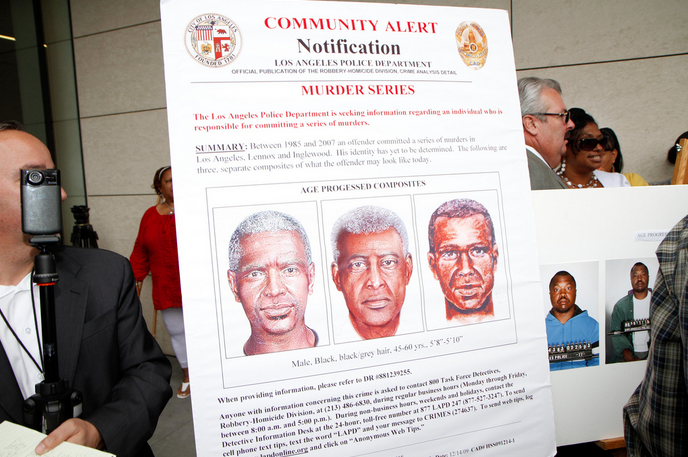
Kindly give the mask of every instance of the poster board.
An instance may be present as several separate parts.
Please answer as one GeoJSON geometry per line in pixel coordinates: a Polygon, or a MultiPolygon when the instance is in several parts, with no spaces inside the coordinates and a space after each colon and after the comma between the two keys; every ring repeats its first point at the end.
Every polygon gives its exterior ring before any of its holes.
{"type": "Polygon", "coordinates": [[[668,231],[688,213],[686,205],[675,203],[688,201],[688,186],[652,186],[642,187],[564,191],[533,191],[533,198],[541,273],[544,317],[551,307],[548,298],[548,284],[555,271],[566,270],[574,275],[579,290],[577,303],[599,322],[600,332],[599,365],[552,372],[551,376],[558,446],[604,439],[623,437],[622,409],[644,376],[646,361],[612,363],[611,346],[608,335],[613,307],[631,289],[630,271],[635,262],[641,261],[648,266],[650,287],[655,283],[658,265],[655,251],[668,231]]]}
{"type": "Polygon", "coordinates": [[[542,319],[532,210],[507,12],[498,10],[325,2],[162,1],[161,5],[168,115],[187,346],[194,387],[193,408],[197,453],[205,456],[362,455],[554,455],[553,417],[542,319]],[[333,225],[348,209],[376,206],[398,215],[408,236],[403,259],[412,264],[396,334],[367,340],[352,326],[362,323],[344,310],[343,286],[335,281],[334,252],[330,239],[333,225]],[[479,296],[482,314],[470,314],[468,320],[449,319],[448,289],[454,274],[432,266],[430,253],[450,229],[429,222],[432,214],[442,203],[468,199],[482,204],[494,225],[488,236],[486,216],[474,216],[480,243],[458,244],[456,257],[482,257],[481,283],[460,283],[459,308],[479,296]],[[262,257],[277,253],[287,237],[295,264],[281,270],[300,279],[300,305],[285,312],[254,308],[246,283],[249,263],[257,279],[275,273],[262,257]],[[254,354],[259,322],[282,323],[301,320],[309,348],[254,354]],[[293,228],[238,237],[237,258],[227,256],[233,233],[247,217],[273,210],[298,220],[309,241],[293,228]],[[429,225],[442,234],[429,236],[429,225]]]}

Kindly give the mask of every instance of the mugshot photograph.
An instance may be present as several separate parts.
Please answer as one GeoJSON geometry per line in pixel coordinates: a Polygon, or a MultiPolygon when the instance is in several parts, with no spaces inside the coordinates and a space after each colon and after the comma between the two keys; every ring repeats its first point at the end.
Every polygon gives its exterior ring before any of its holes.
{"type": "Polygon", "coordinates": [[[549,265],[541,267],[541,274],[546,312],[545,320],[550,367],[550,371],[564,370],[574,368],[596,366],[600,364],[599,355],[599,332],[597,295],[598,289],[598,275],[599,267],[597,261],[572,265],[549,265]]]}
{"type": "Polygon", "coordinates": [[[653,258],[643,258],[641,259],[613,259],[605,261],[606,275],[605,299],[607,354],[606,359],[608,363],[614,363],[646,360],[649,351],[650,331],[650,303],[652,295],[652,286],[655,279],[657,268],[657,261],[653,258]]]}

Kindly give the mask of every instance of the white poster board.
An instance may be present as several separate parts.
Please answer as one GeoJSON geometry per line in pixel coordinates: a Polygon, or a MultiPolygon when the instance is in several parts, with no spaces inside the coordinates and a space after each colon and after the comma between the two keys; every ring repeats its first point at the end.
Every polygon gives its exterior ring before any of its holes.
{"type": "MultiPolygon", "coordinates": [[[[498,10],[322,2],[163,1],[161,5],[168,115],[187,344],[192,381],[196,449],[200,456],[285,456],[312,453],[314,455],[425,456],[426,455],[554,455],[553,413],[535,251],[536,243],[507,12],[498,10]],[[329,238],[335,221],[350,209],[373,205],[396,213],[408,234],[406,262],[412,262],[396,334],[382,338],[364,339],[355,331],[342,293],[334,283],[334,254],[329,238]],[[430,263],[428,231],[431,214],[445,202],[460,199],[480,202],[493,222],[493,234],[489,233],[485,216],[479,215],[479,236],[489,238],[489,246],[459,243],[457,257],[490,259],[480,282],[456,284],[459,302],[490,296],[492,305],[470,320],[447,319],[449,309],[442,287],[450,286],[456,268],[443,270],[436,279],[430,263]],[[245,218],[264,211],[277,211],[298,221],[308,237],[290,238],[290,266],[277,271],[285,232],[296,233],[296,228],[239,238],[238,260],[228,260],[230,238],[245,218]],[[311,347],[253,355],[258,326],[294,323],[305,306],[305,339],[311,347]],[[253,307],[260,299],[248,295],[248,281],[292,275],[300,295],[288,311],[253,307]]],[[[432,240],[448,240],[452,217],[432,240]]]]}
{"type": "Polygon", "coordinates": [[[542,312],[543,317],[551,308],[547,286],[554,273],[561,270],[569,271],[577,281],[577,304],[599,322],[600,335],[599,365],[552,372],[551,376],[555,411],[557,445],[563,445],[624,437],[622,409],[644,376],[647,361],[612,363],[613,356],[609,334],[613,306],[631,290],[630,271],[635,262],[642,262],[648,267],[650,288],[655,283],[658,265],[655,251],[668,231],[688,213],[688,186],[643,187],[565,191],[533,191],[533,206],[535,212],[544,306],[542,312]]]}

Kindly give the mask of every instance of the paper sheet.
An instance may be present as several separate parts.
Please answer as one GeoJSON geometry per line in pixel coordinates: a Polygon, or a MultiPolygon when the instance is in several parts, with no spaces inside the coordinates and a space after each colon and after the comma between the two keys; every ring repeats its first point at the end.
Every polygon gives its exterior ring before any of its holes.
{"type": "MultiPolygon", "coordinates": [[[[47,436],[35,430],[7,421],[0,423],[0,457],[36,457],[35,449],[38,444],[47,436]]],[[[49,457],[115,457],[114,454],[110,454],[99,450],[86,447],[67,442],[63,442],[54,449],[42,455],[49,457]]]]}

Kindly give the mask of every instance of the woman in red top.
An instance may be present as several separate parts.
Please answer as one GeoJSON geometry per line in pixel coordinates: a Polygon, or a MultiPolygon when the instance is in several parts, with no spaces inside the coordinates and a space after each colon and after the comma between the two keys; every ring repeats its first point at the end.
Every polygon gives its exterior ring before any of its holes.
{"type": "Polygon", "coordinates": [[[140,293],[143,281],[150,271],[152,275],[153,285],[153,302],[156,310],[160,310],[171,338],[172,347],[183,372],[183,381],[177,392],[179,399],[190,396],[190,391],[183,318],[176,236],[171,168],[167,166],[156,171],[152,187],[158,195],[158,204],[148,209],[143,216],[133,251],[130,257],[136,280],[137,292],[140,293]]]}

